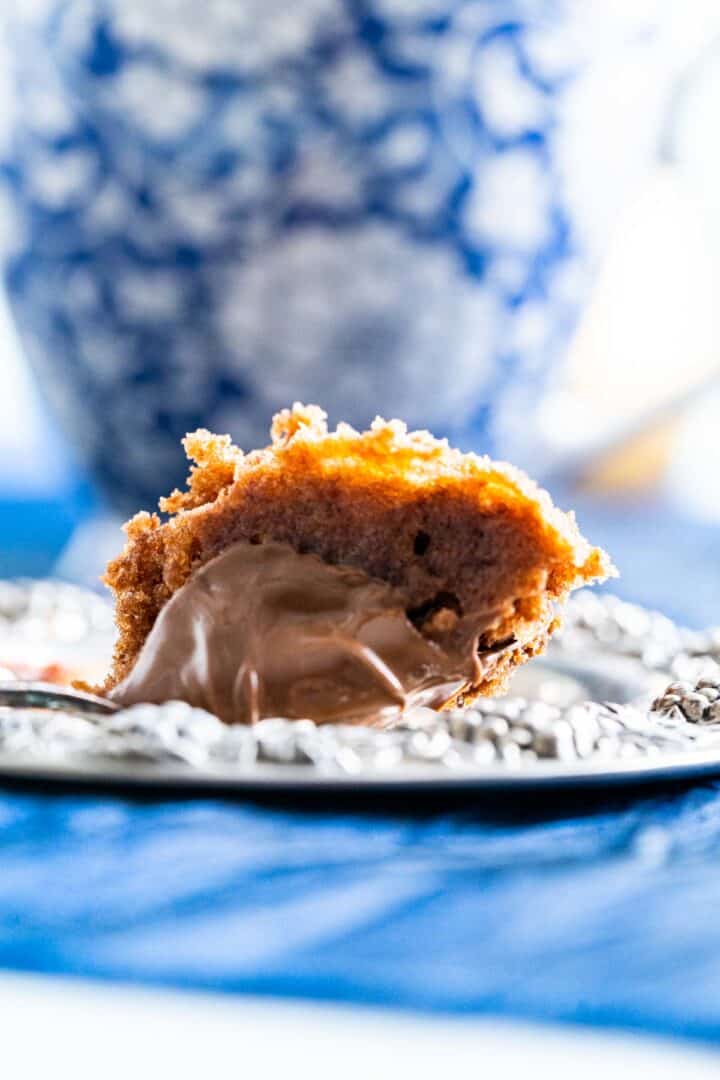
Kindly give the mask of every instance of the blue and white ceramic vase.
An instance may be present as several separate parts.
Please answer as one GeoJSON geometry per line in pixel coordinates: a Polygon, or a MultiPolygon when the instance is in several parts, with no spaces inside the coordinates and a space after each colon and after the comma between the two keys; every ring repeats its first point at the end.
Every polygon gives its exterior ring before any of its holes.
{"type": "Polygon", "coordinates": [[[93,473],[118,506],[148,505],[184,475],[177,439],[198,425],[231,432],[244,447],[265,443],[271,413],[295,399],[320,402],[337,418],[364,425],[378,412],[445,433],[465,446],[492,449],[492,433],[515,401],[533,401],[566,344],[585,285],[587,258],[576,223],[563,151],[563,117],[568,91],[585,62],[565,3],[508,0],[206,0],[17,0],[6,31],[14,70],[15,110],[4,153],[8,289],[24,345],[41,384],[93,473]]]}

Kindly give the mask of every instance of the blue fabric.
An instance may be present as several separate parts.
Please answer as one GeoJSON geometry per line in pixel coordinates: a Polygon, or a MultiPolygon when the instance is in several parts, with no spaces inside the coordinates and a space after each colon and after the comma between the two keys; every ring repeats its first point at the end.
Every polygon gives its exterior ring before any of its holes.
{"type": "Polygon", "coordinates": [[[720,1036],[720,787],[707,784],[687,791],[596,807],[531,804],[499,811],[497,806],[450,812],[359,812],[266,808],[217,801],[154,803],[90,796],[7,794],[0,801],[0,962],[7,967],[167,983],[229,991],[263,992],[466,1012],[479,1011],[622,1025],[713,1038],[720,1036]]]}
{"type": "Polygon", "coordinates": [[[54,564],[71,538],[74,530],[95,503],[90,493],[84,490],[66,491],[58,497],[43,495],[36,498],[28,497],[0,498],[0,578],[29,577],[46,577],[52,574],[54,564]]]}
{"type": "MultiPolygon", "coordinates": [[[[5,967],[243,992],[263,992],[465,1013],[483,1012],[608,1024],[707,1038],[720,1036],[720,786],[710,782],[658,790],[505,801],[470,799],[422,806],[410,799],[362,806],[318,803],[159,799],[16,787],[0,787],[0,963],[5,967]]],[[[706,579],[705,598],[691,597],[693,622],[712,622],[715,605],[717,530],[680,532],[681,524],[659,526],[668,516],[649,507],[619,516],[599,506],[581,514],[594,538],[611,538],[619,561],[633,568],[625,588],[651,600],[653,587],[671,590],[676,615],[682,614],[678,551],[687,552],[698,581],[706,579]],[[652,558],[642,559],[641,519],[656,541],[652,558]]]]}

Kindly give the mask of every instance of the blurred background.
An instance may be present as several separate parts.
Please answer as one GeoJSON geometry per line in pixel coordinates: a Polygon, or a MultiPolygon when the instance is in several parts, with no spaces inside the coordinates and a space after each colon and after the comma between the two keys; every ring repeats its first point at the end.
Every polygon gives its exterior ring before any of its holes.
{"type": "Polygon", "coordinates": [[[717,557],[720,522],[720,142],[720,10],[712,0],[619,0],[602,5],[514,0],[301,0],[297,4],[208,2],[201,23],[190,0],[18,0],[3,7],[0,106],[0,241],[5,270],[0,319],[0,575],[58,575],[91,584],[120,543],[119,522],[184,479],[180,436],[200,424],[231,433],[245,449],[265,443],[272,412],[296,399],[320,402],[336,420],[365,424],[380,412],[526,466],[613,556],[623,576],[613,589],[699,626],[714,619],[720,597],[717,557]]]}

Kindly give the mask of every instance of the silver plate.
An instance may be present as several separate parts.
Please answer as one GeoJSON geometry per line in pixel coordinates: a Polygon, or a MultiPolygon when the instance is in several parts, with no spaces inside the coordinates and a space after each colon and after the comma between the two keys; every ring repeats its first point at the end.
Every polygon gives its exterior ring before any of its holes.
{"type": "Polygon", "coordinates": [[[654,764],[621,762],[611,768],[588,764],[570,768],[548,763],[530,771],[480,769],[440,774],[429,766],[380,774],[371,772],[342,776],[329,776],[307,771],[303,767],[262,764],[245,771],[193,770],[179,766],[138,763],[131,766],[99,759],[61,763],[18,757],[0,758],[0,775],[6,779],[91,785],[162,789],[171,792],[179,790],[234,792],[314,792],[343,793],[407,791],[495,791],[581,788],[658,783],[720,775],[718,754],[706,754],[690,760],[679,755],[654,764]]]}
{"type": "MultiPolygon", "coordinates": [[[[419,708],[388,732],[340,725],[315,726],[311,721],[266,720],[252,728],[227,728],[209,714],[179,703],[115,710],[89,696],[40,685],[6,681],[0,685],[0,775],[11,778],[184,789],[330,791],[337,792],[470,789],[491,791],[660,781],[720,774],[720,633],[686,631],[659,615],[612,598],[582,592],[571,603],[563,632],[546,656],[518,672],[508,698],[482,701],[470,709],[441,713],[419,708]]],[[[107,660],[112,641],[110,609],[93,594],[50,582],[0,583],[0,662],[46,663],[57,658],[81,671],[95,670],[107,660]]]]}

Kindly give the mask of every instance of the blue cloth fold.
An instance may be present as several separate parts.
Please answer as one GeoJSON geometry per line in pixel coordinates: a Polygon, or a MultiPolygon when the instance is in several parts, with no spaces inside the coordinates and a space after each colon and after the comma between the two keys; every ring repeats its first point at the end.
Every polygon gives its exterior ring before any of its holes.
{"type": "Polygon", "coordinates": [[[9,793],[0,796],[0,964],[8,967],[222,990],[293,995],[467,1013],[473,1011],[618,1025],[716,1039],[720,1028],[720,784],[711,783],[662,793],[628,795],[582,807],[577,796],[548,803],[542,798],[473,809],[374,812],[278,807],[215,801],[158,801],[89,795],[9,793]]]}

